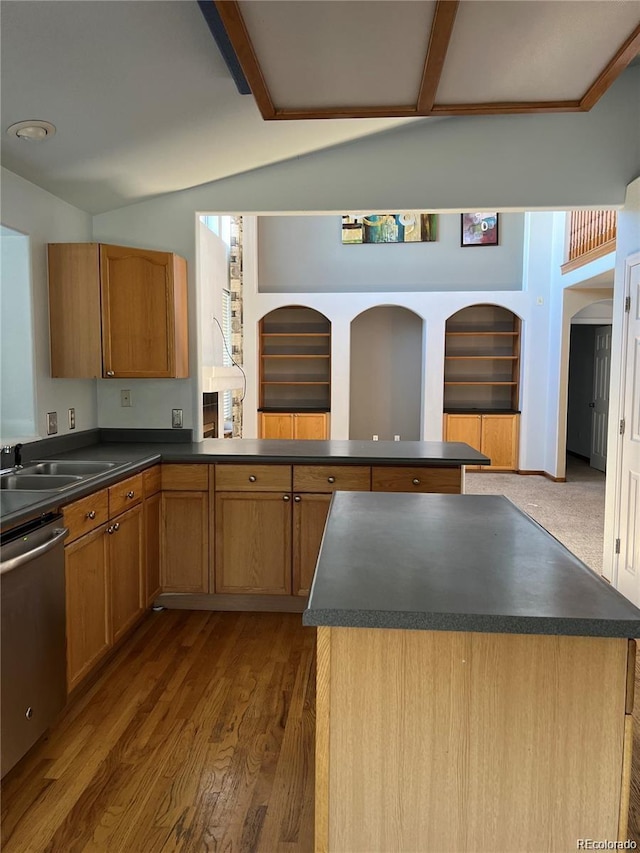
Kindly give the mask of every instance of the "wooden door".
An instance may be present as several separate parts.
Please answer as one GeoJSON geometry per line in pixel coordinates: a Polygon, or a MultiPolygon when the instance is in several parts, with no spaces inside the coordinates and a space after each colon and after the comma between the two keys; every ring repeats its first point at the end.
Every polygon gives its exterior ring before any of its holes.
{"type": "Polygon", "coordinates": [[[107,524],[83,536],[65,548],[66,608],[67,670],[67,688],[69,692],[80,683],[106,653],[111,645],[111,623],[109,607],[109,580],[107,556],[107,524]]]}
{"type": "Polygon", "coordinates": [[[260,413],[260,438],[265,439],[293,439],[293,415],[290,413],[260,413]]]}
{"type": "Polygon", "coordinates": [[[331,498],[331,494],[299,494],[294,496],[293,523],[293,557],[292,590],[294,595],[305,596],[309,593],[314,574],[331,498]]]}
{"type": "Polygon", "coordinates": [[[162,492],[161,505],[161,572],[160,579],[163,592],[208,593],[208,530],[209,526],[208,519],[209,500],[207,492],[183,491],[162,492]]]}
{"type": "Polygon", "coordinates": [[[293,416],[293,438],[300,440],[323,440],[327,439],[327,416],[323,413],[295,413],[293,416]]]}
{"type": "MultiPolygon", "coordinates": [[[[178,368],[176,360],[176,309],[174,287],[174,256],[165,252],[158,252],[114,246],[100,245],[103,368],[105,377],[172,377],[188,375],[178,368]]],[[[187,306],[178,305],[180,316],[187,306]]]]}
{"type": "Polygon", "coordinates": [[[160,572],[160,530],[161,508],[161,493],[157,492],[145,500],[143,505],[145,545],[145,601],[147,606],[151,606],[155,598],[161,593],[160,572]]]}
{"type": "Polygon", "coordinates": [[[112,635],[114,644],[134,624],[145,608],[143,546],[143,518],[142,505],[138,505],[108,522],[107,531],[109,568],[110,578],[112,635]]]}
{"type": "Polygon", "coordinates": [[[518,466],[518,415],[501,415],[483,414],[482,419],[482,433],[481,452],[491,459],[490,470],[516,471],[518,466]]]}
{"type": "MultiPolygon", "coordinates": [[[[456,415],[448,414],[445,417],[445,440],[452,442],[462,442],[479,451],[481,450],[481,415],[467,414],[456,415]]],[[[480,466],[465,466],[465,470],[478,470],[480,466]]]]}
{"type": "Polygon", "coordinates": [[[291,530],[292,524],[291,497],[289,493],[275,492],[265,493],[238,492],[219,492],[216,497],[215,528],[215,593],[291,594],[291,530]]]}

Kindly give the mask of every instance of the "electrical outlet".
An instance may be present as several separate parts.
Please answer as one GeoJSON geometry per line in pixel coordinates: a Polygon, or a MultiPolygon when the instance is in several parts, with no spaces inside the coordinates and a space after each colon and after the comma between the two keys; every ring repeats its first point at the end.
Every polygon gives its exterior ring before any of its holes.
{"type": "Polygon", "coordinates": [[[372,439],[374,441],[378,441],[378,436],[377,434],[373,434],[372,439]]]}
{"type": "Polygon", "coordinates": [[[57,418],[57,412],[51,412],[47,414],[47,435],[52,435],[58,433],[57,418]]]}
{"type": "Polygon", "coordinates": [[[394,437],[394,441],[400,442],[400,436],[399,434],[395,434],[394,437]]]}
{"type": "Polygon", "coordinates": [[[121,392],[121,407],[131,407],[131,393],[129,389],[122,389],[121,392]]]}
{"type": "Polygon", "coordinates": [[[183,409],[172,409],[172,428],[182,428],[183,424],[183,409]]]}
{"type": "Polygon", "coordinates": [[[76,426],[75,413],[75,408],[68,408],[68,425],[70,430],[74,430],[76,426]]]}

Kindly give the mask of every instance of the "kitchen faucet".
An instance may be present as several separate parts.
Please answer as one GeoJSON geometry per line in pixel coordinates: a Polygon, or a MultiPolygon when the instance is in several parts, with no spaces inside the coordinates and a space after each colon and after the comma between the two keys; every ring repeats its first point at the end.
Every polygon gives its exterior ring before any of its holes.
{"type": "Polygon", "coordinates": [[[5,473],[22,467],[22,459],[21,452],[23,445],[22,443],[18,443],[14,446],[6,445],[1,448],[3,454],[13,453],[14,457],[12,468],[2,469],[1,473],[5,473]]]}

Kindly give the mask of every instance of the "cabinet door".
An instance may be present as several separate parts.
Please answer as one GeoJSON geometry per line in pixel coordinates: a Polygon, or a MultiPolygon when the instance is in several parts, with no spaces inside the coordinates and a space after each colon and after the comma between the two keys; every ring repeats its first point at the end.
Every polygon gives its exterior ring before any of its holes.
{"type": "Polygon", "coordinates": [[[102,376],[101,326],[99,248],[97,243],[70,244],[66,242],[48,245],[49,314],[51,349],[51,376],[65,378],[98,378],[102,376]]]}
{"type": "Polygon", "coordinates": [[[304,413],[306,414],[295,413],[293,416],[293,439],[323,440],[327,439],[327,416],[323,413],[304,413]]]}
{"type": "Polygon", "coordinates": [[[207,492],[169,491],[162,493],[161,504],[161,584],[163,592],[208,593],[208,496],[207,492]]]}
{"type": "Polygon", "coordinates": [[[182,267],[176,265],[173,254],[114,246],[100,245],[103,372],[105,376],[126,377],[183,377],[188,375],[188,368],[185,363],[186,285],[178,287],[173,274],[180,276],[182,267]],[[179,333],[176,341],[176,329],[179,333]]]}
{"type": "Polygon", "coordinates": [[[260,413],[260,438],[265,439],[293,439],[293,416],[289,413],[260,413]]]}
{"type": "Polygon", "coordinates": [[[133,625],[145,608],[144,586],[143,539],[143,519],[142,506],[139,505],[111,520],[107,528],[108,550],[111,597],[111,611],[112,635],[114,644],[133,625]]]}
{"type": "Polygon", "coordinates": [[[314,574],[331,498],[330,494],[303,494],[294,496],[293,525],[293,562],[292,591],[294,595],[307,596],[309,593],[314,574]]]}
{"type": "Polygon", "coordinates": [[[150,606],[161,591],[160,576],[160,529],[161,507],[161,494],[158,492],[145,500],[143,505],[145,546],[145,597],[146,605],[150,606]]]}
{"type": "Polygon", "coordinates": [[[67,664],[67,687],[70,692],[92,669],[108,650],[111,644],[111,622],[109,608],[109,587],[106,524],[65,547],[66,614],[67,664]]]}
{"type": "Polygon", "coordinates": [[[228,593],[291,594],[291,530],[292,524],[291,495],[286,493],[219,492],[216,497],[215,548],[215,593],[228,593]]]}
{"type": "Polygon", "coordinates": [[[518,466],[518,415],[496,415],[484,414],[482,418],[482,443],[481,452],[491,459],[490,470],[516,471],[518,466]]]}
{"type": "MultiPolygon", "coordinates": [[[[476,450],[481,451],[481,415],[466,414],[456,415],[447,414],[445,417],[446,422],[445,433],[445,440],[452,442],[462,442],[467,444],[476,450]]],[[[478,470],[480,466],[465,466],[466,470],[478,470]]]]}

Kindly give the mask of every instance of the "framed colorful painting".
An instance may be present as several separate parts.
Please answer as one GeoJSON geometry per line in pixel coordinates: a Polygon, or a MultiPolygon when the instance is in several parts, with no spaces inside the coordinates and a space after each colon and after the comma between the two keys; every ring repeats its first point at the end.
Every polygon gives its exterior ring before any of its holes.
{"type": "Polygon", "coordinates": [[[438,218],[437,214],[415,212],[407,212],[380,214],[342,215],[342,244],[408,243],[415,242],[435,242],[437,238],[437,230],[438,218]]]}
{"type": "Polygon", "coordinates": [[[470,212],[461,214],[461,247],[474,246],[497,246],[499,243],[499,214],[496,212],[470,212]]]}

